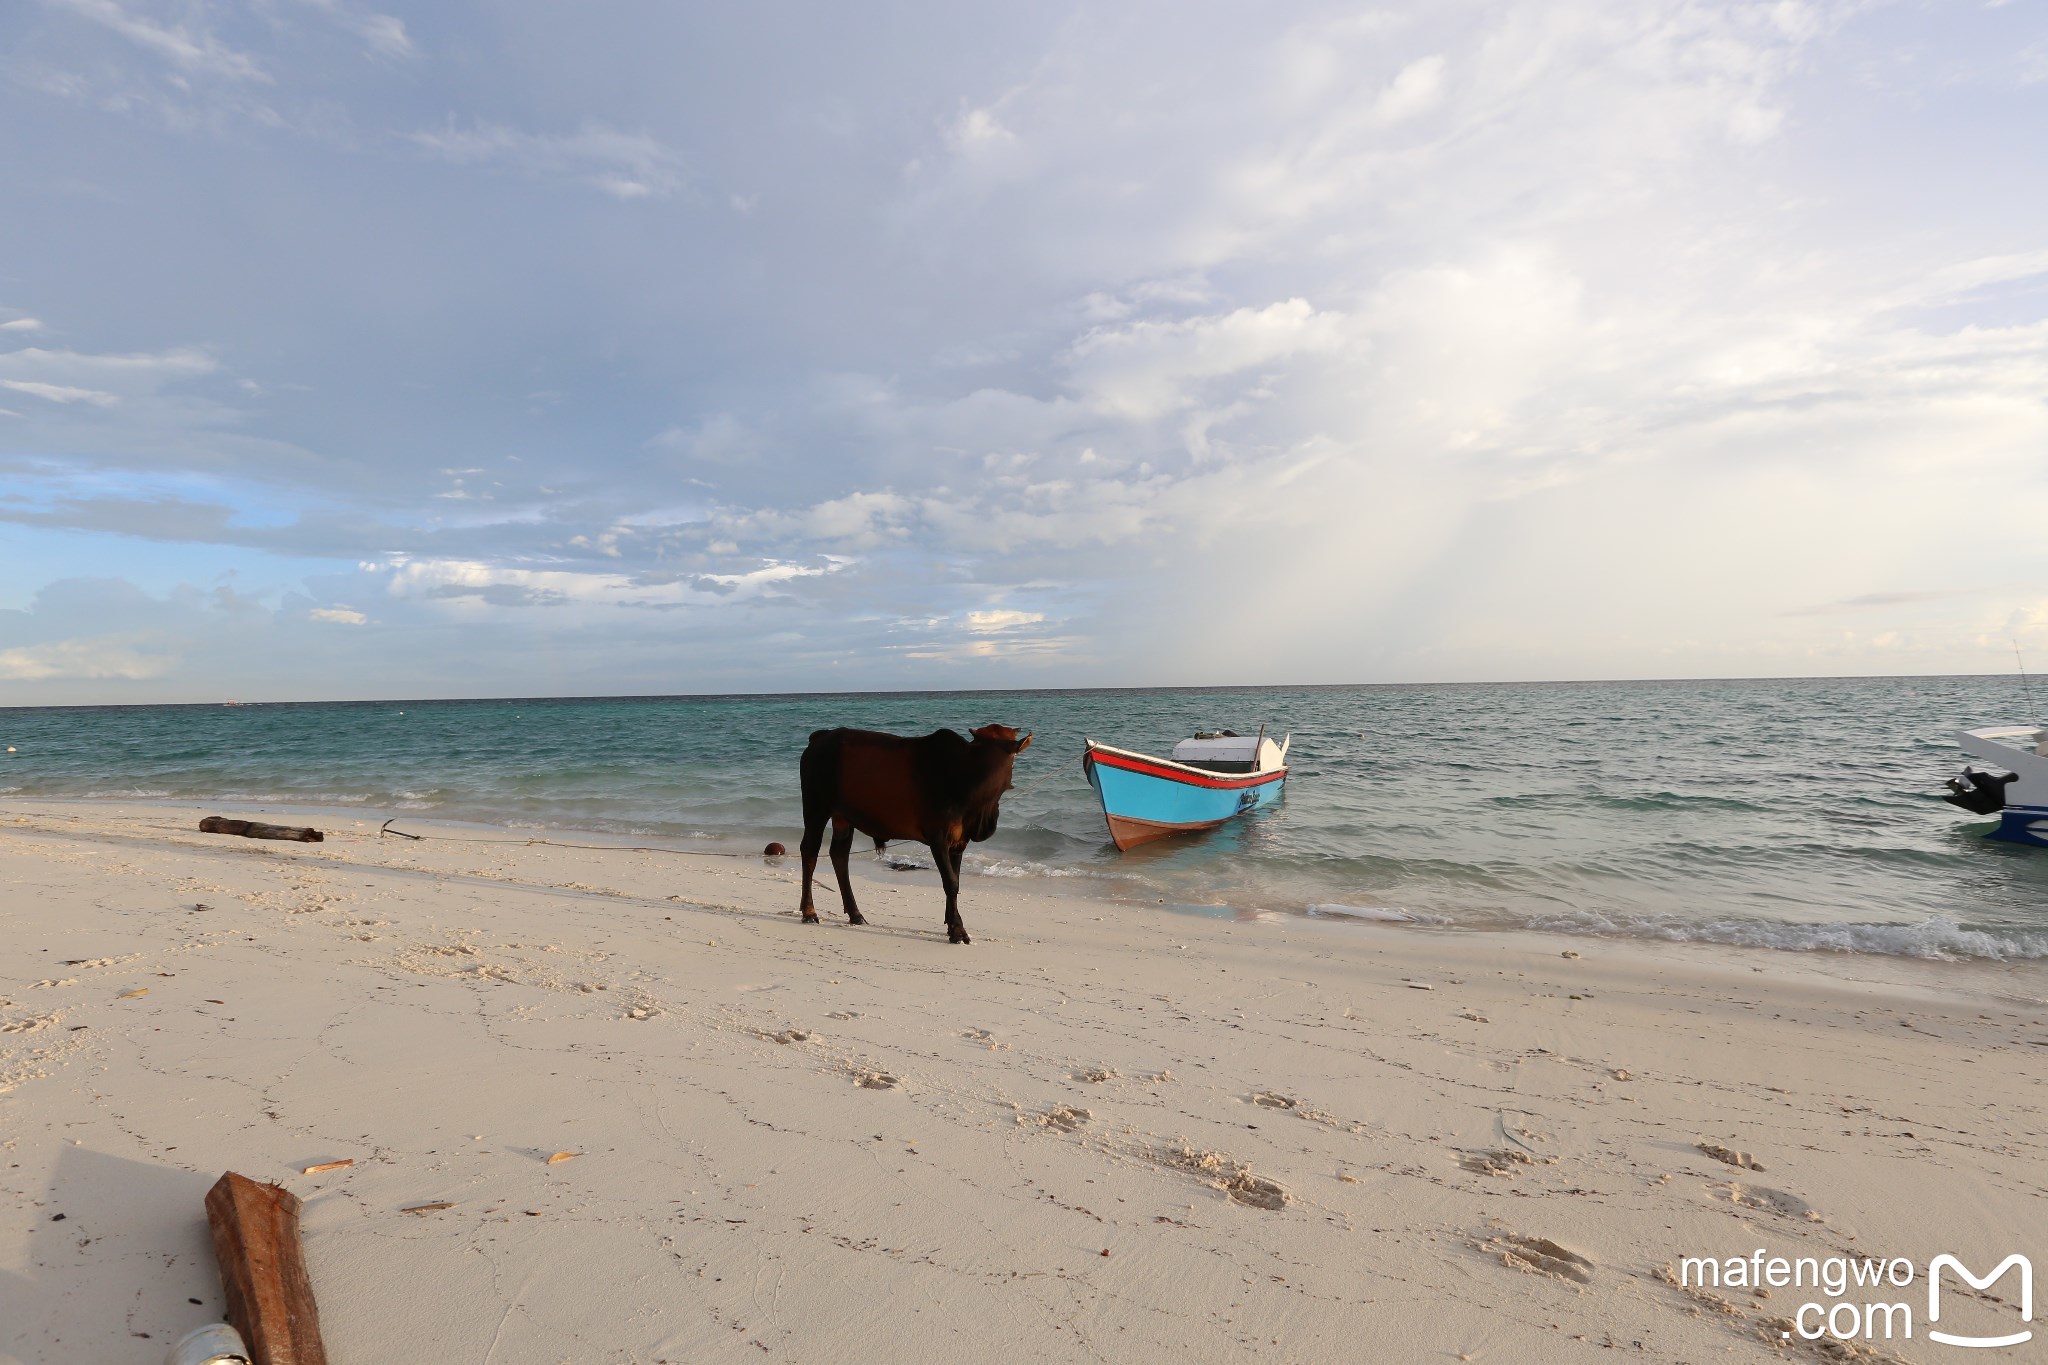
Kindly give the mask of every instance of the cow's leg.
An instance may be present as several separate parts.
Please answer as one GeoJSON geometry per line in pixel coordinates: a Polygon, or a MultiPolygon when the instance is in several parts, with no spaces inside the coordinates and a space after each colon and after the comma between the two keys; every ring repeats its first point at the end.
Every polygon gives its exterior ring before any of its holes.
{"type": "Polygon", "coordinates": [[[950,942],[964,944],[971,943],[958,909],[959,872],[958,850],[945,844],[935,841],[928,845],[940,874],[946,894],[945,918],[950,942]]]}
{"type": "Polygon", "coordinates": [[[849,857],[854,831],[850,823],[835,820],[830,855],[849,923],[864,926],[866,922],[857,907],[850,878],[849,857]]]}
{"type": "Polygon", "coordinates": [[[804,834],[800,843],[802,871],[802,887],[800,909],[802,921],[806,923],[818,923],[813,897],[813,881],[818,856],[822,842],[826,817],[820,815],[815,818],[807,810],[804,834]]]}

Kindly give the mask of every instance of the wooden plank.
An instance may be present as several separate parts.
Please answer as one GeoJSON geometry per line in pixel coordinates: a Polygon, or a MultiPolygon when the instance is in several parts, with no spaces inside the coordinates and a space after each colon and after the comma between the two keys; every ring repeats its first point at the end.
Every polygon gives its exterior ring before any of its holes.
{"type": "Polygon", "coordinates": [[[320,830],[308,827],[290,827],[218,816],[209,816],[201,820],[199,827],[200,832],[227,834],[252,838],[312,842],[324,842],[324,835],[320,830]]]}
{"type": "Polygon", "coordinates": [[[303,1259],[299,1226],[300,1201],[287,1190],[228,1171],[208,1193],[205,1202],[226,1299],[227,1319],[240,1333],[251,1352],[253,1365],[327,1365],[313,1292],[303,1259]]]}

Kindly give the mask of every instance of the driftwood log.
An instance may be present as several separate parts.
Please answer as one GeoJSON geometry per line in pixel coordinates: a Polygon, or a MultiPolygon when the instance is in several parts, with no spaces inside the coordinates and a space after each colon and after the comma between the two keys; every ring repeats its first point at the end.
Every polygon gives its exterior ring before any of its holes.
{"type": "Polygon", "coordinates": [[[200,832],[234,835],[253,838],[311,842],[324,842],[322,831],[308,827],[290,827],[217,816],[203,818],[199,826],[200,832]]]}
{"type": "Polygon", "coordinates": [[[300,1201],[287,1190],[228,1171],[208,1193],[205,1203],[226,1301],[226,1316],[249,1348],[254,1365],[327,1365],[310,1279],[303,1260],[299,1226],[300,1201]]]}

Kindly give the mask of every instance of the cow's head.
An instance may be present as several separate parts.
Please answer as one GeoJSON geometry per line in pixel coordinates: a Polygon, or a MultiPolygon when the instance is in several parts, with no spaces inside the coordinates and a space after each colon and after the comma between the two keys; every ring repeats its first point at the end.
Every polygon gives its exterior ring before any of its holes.
{"type": "Polygon", "coordinates": [[[1014,728],[997,724],[991,724],[972,730],[971,734],[977,742],[990,744],[1013,756],[1028,748],[1032,740],[1032,734],[1027,732],[1020,739],[1014,728]]]}

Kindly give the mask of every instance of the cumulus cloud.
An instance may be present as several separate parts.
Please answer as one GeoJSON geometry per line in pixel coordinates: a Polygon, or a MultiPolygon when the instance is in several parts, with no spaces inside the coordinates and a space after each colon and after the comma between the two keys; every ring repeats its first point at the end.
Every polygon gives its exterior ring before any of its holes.
{"type": "MultiPolygon", "coordinates": [[[[391,670],[423,638],[483,651],[517,638],[575,641],[592,687],[679,677],[671,615],[689,612],[691,669],[765,685],[1007,678],[1010,666],[1073,682],[1213,681],[1256,658],[1263,681],[1967,667],[2048,572],[2024,509],[2048,492],[2048,243],[2038,231],[2039,149],[2000,133],[2043,96],[2015,84],[2004,18],[1898,19],[1915,60],[1874,72],[1864,10],[1848,3],[1647,7],[1618,0],[1379,6],[1093,5],[981,15],[972,42],[940,31],[874,47],[849,37],[827,69],[745,56],[791,51],[751,19],[716,30],[687,8],[621,22],[513,1],[482,32],[506,69],[457,78],[350,0],[307,0],[294,11],[349,57],[311,65],[291,21],[229,33],[282,91],[316,87],[334,108],[277,185],[235,182],[252,207],[311,206],[304,241],[240,237],[209,260],[205,206],[95,160],[87,97],[25,82],[0,93],[62,122],[55,142],[166,229],[121,238],[149,268],[101,285],[106,252],[74,249],[55,209],[30,244],[57,282],[12,302],[50,319],[64,346],[13,326],[0,372],[18,414],[0,425],[0,520],[82,547],[109,536],[182,567],[214,551],[317,576],[260,625],[308,656],[345,646],[391,670]],[[455,176],[390,190],[416,156],[500,174],[489,196],[455,176]],[[1989,127],[1954,166],[1921,133],[1989,127]],[[1193,612],[1241,650],[1221,658],[1184,626],[1193,612]],[[646,203],[624,217],[563,186],[646,203]]],[[[165,181],[227,184],[251,158],[194,145],[165,181]]],[[[102,20],[69,26],[116,50],[149,45],[102,20]]],[[[245,629],[213,607],[195,633],[245,629]]]]}
{"type": "Polygon", "coordinates": [[[1091,330],[1070,347],[1067,366],[1070,381],[1088,403],[1116,415],[1142,419],[1160,416],[1185,406],[1200,383],[1288,360],[1305,351],[1330,349],[1343,340],[1343,320],[1315,310],[1304,300],[1296,297],[1260,308],[1246,307],[1224,314],[1171,321],[1146,321],[1091,330]]]}
{"type": "Polygon", "coordinates": [[[1442,101],[1445,79],[1445,59],[1440,55],[1431,55],[1417,60],[1402,69],[1380,94],[1373,106],[1374,120],[1383,125],[1392,125],[1420,115],[1437,106],[1442,101]]]}

